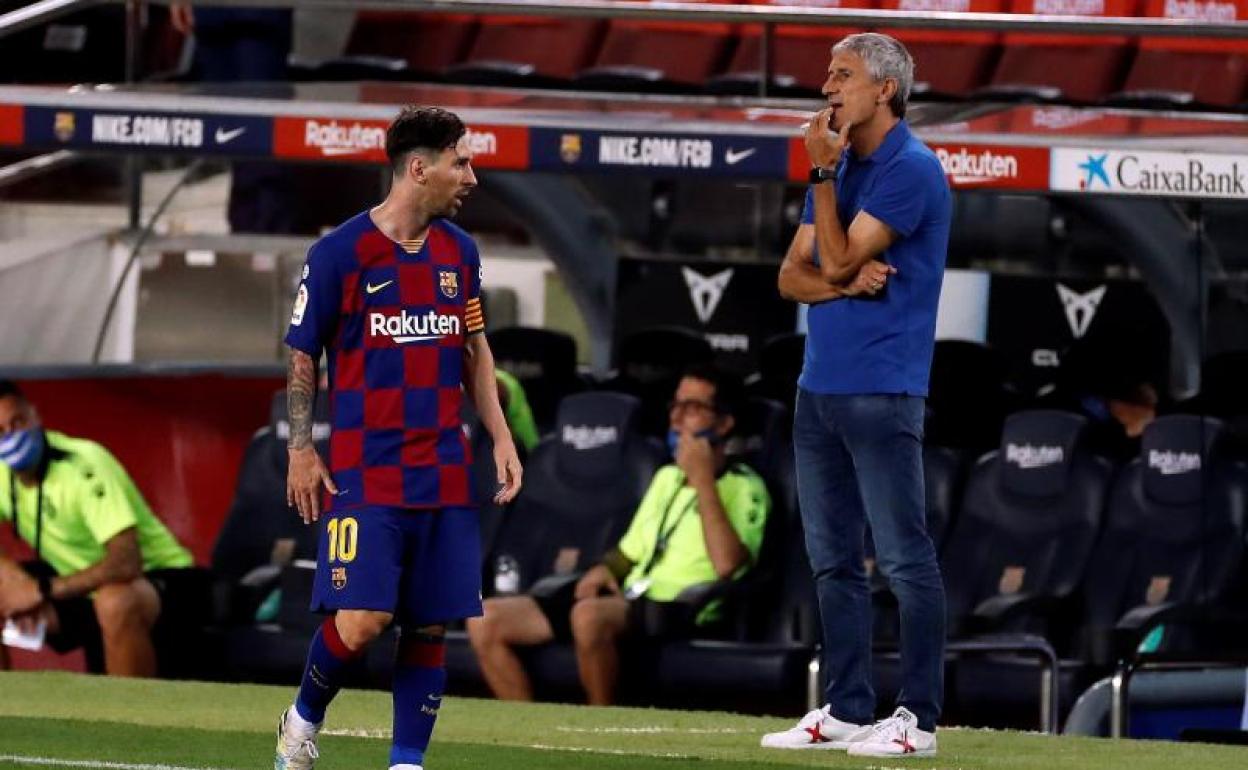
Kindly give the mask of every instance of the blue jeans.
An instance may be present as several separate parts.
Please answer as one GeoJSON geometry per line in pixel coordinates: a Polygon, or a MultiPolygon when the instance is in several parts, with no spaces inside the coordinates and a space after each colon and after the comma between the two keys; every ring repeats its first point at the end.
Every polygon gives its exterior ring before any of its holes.
{"type": "Polygon", "coordinates": [[[900,611],[902,686],[897,701],[916,715],[920,729],[932,731],[939,716],[943,695],[943,660],[945,636],[945,601],[943,584],[933,544],[926,528],[922,449],[924,399],[905,395],[824,395],[798,389],[794,423],[797,485],[807,551],[815,580],[823,634],[823,667],[829,682],[825,694],[834,718],[857,724],[871,723],[876,707],[871,678],[872,605],[864,562],[864,531],[869,520],[875,543],[878,566],[896,596],[900,611]]]}

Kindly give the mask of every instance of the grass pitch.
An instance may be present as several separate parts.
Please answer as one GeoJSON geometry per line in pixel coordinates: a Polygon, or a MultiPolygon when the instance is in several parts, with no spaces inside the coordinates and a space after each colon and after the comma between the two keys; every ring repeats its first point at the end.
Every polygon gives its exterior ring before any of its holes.
{"type": "MultiPolygon", "coordinates": [[[[841,752],[762,750],[757,741],[763,732],[789,727],[792,721],[715,713],[500,702],[447,697],[425,765],[431,770],[462,768],[637,770],[736,770],[811,766],[887,770],[897,767],[951,770],[1048,770],[1053,767],[1086,770],[1172,770],[1248,768],[1248,748],[1147,741],[1118,741],[990,731],[949,729],[939,732],[940,754],[935,759],[852,760],[841,752]]],[[[84,770],[234,770],[271,767],[276,718],[293,696],[295,688],[179,682],[121,680],[60,673],[0,673],[0,770],[28,770],[51,767],[84,770]]],[[[391,700],[382,692],[344,691],[331,708],[317,770],[360,770],[387,767],[391,700]]]]}

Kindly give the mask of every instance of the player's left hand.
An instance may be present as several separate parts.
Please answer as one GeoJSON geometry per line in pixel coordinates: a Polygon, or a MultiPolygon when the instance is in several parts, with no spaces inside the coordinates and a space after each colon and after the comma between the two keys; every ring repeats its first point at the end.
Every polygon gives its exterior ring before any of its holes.
{"type": "Polygon", "coordinates": [[[849,144],[849,132],[851,125],[847,120],[836,135],[831,131],[829,122],[832,114],[832,108],[825,108],[814,115],[805,130],[804,140],[809,159],[813,167],[834,168],[849,144]]]}
{"type": "Polygon", "coordinates": [[[0,617],[8,618],[25,614],[37,609],[44,601],[36,580],[24,572],[11,572],[6,573],[4,580],[0,585],[0,617]]]}
{"type": "Polygon", "coordinates": [[[497,480],[500,487],[493,500],[495,504],[502,505],[510,503],[517,495],[521,489],[523,471],[514,442],[508,439],[504,441],[496,441],[494,445],[494,459],[497,470],[497,480]]]}

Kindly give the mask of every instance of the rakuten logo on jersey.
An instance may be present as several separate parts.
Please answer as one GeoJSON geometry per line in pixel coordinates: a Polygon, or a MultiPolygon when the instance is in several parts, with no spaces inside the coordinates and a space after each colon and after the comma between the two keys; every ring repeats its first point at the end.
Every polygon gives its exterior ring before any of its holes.
{"type": "Polygon", "coordinates": [[[461,334],[461,321],[457,315],[440,314],[432,310],[422,314],[409,313],[405,310],[396,315],[391,315],[375,312],[368,315],[368,336],[373,337],[386,337],[399,344],[440,339],[447,336],[453,336],[461,334]]]}

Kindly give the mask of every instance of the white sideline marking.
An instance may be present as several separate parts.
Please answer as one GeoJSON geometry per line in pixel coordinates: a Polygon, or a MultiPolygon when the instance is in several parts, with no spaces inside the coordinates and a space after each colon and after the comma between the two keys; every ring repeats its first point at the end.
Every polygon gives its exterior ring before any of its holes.
{"type": "Polygon", "coordinates": [[[36,756],[8,755],[0,754],[0,762],[9,762],[17,764],[63,767],[92,768],[103,770],[230,770],[227,768],[187,767],[163,764],[126,763],[97,760],[78,760],[36,756]]]}
{"type": "Polygon", "coordinates": [[[623,727],[596,727],[588,728],[561,726],[556,726],[557,731],[574,733],[611,734],[656,734],[667,733],[690,734],[731,734],[752,733],[756,731],[734,728],[676,728],[657,726],[623,727]]]}
{"type": "Polygon", "coordinates": [[[372,728],[356,729],[325,729],[319,732],[322,735],[340,737],[372,738],[379,739],[392,739],[392,730],[383,728],[372,728]]]}
{"type": "Polygon", "coordinates": [[[618,749],[604,749],[588,747],[569,747],[544,744],[529,744],[526,748],[549,751],[558,751],[578,753],[601,754],[608,754],[612,755],[693,760],[699,758],[692,755],[668,752],[659,753],[630,751],[618,749]]]}

